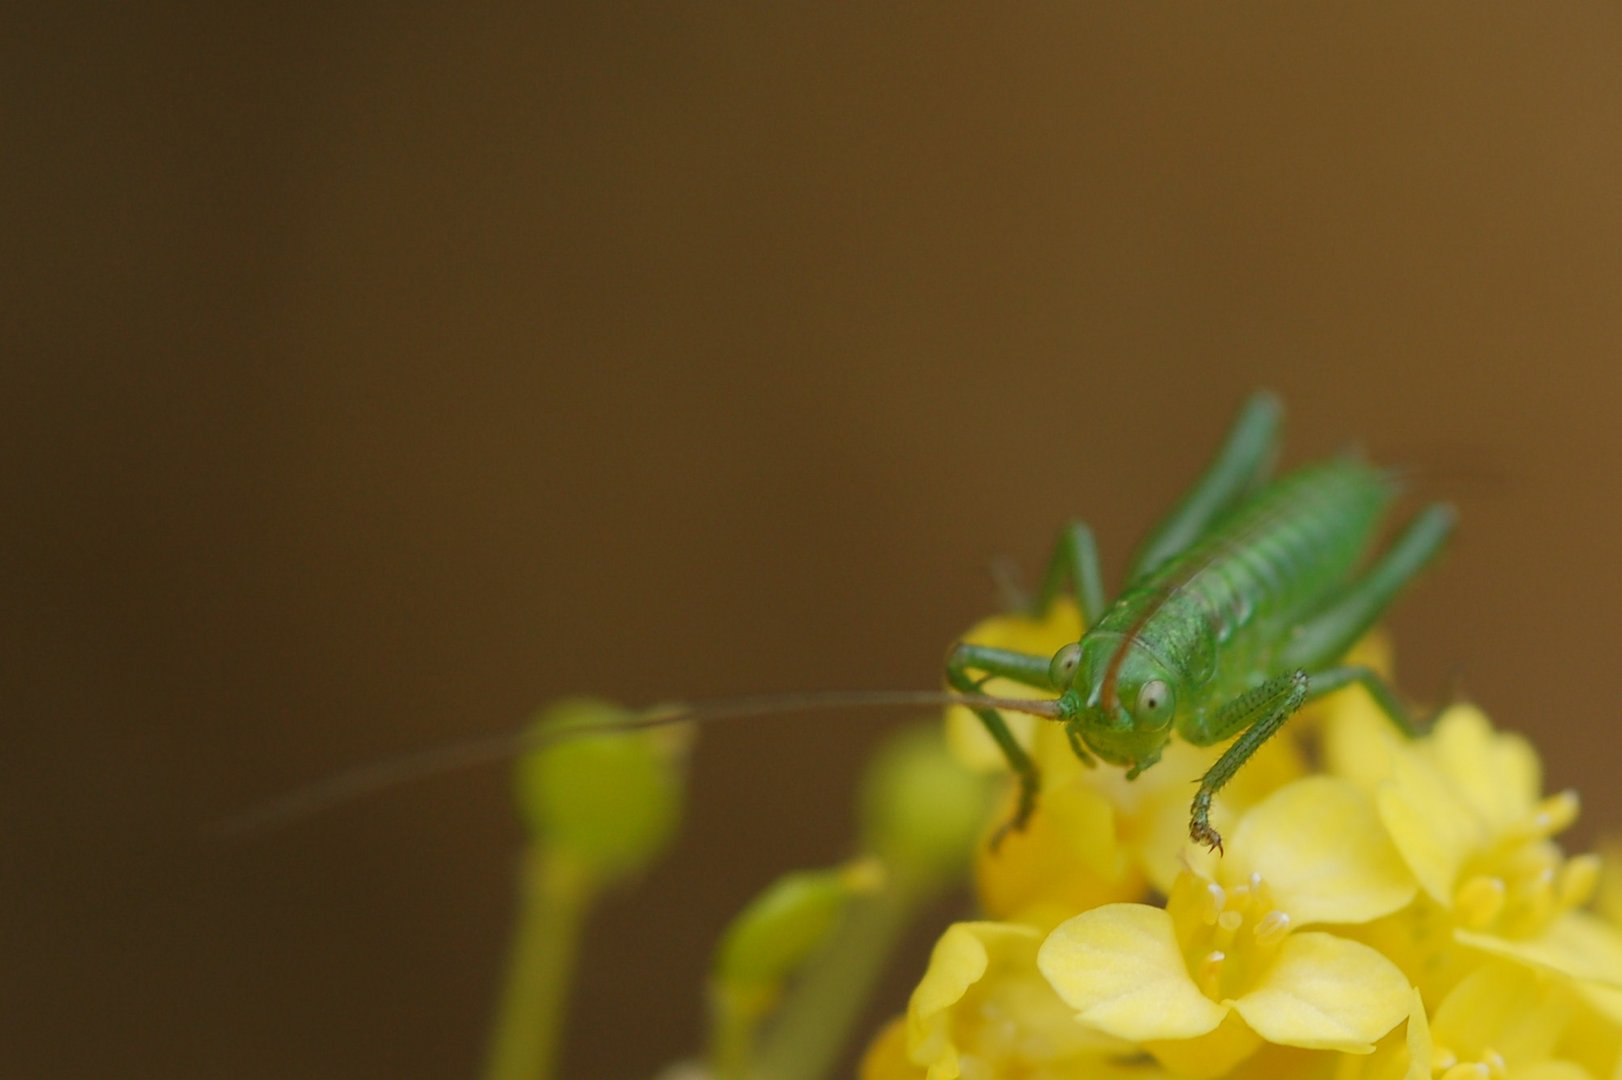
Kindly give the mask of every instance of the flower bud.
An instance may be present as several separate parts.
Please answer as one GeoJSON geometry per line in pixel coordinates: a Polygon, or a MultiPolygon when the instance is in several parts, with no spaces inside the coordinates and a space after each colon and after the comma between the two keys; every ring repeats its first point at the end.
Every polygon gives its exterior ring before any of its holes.
{"type": "Polygon", "coordinates": [[[662,854],[676,831],[682,811],[686,730],[674,727],[635,731],[614,730],[614,725],[635,715],[611,703],[590,699],[566,699],[541,710],[531,730],[541,739],[546,732],[579,731],[523,755],[516,764],[516,795],[520,815],[529,830],[532,843],[575,863],[600,884],[641,873],[662,854]]]}
{"type": "Polygon", "coordinates": [[[861,825],[865,849],[880,857],[899,881],[931,888],[965,872],[987,813],[989,789],[985,779],[969,771],[950,755],[936,723],[905,729],[883,744],[870,764],[863,784],[861,825]]]}
{"type": "Polygon", "coordinates": [[[717,949],[712,974],[717,987],[739,999],[753,996],[770,997],[827,939],[848,902],[854,896],[874,891],[883,885],[883,871],[874,859],[859,859],[843,867],[791,872],[778,878],[743,909],[728,926],[717,949]]]}

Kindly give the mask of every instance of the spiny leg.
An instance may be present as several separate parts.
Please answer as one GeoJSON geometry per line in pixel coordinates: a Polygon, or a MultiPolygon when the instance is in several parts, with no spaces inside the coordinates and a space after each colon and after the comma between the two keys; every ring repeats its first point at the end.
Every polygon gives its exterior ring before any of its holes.
{"type": "Polygon", "coordinates": [[[1221,838],[1207,822],[1211,798],[1282,724],[1300,706],[1353,684],[1362,685],[1385,716],[1404,734],[1414,738],[1428,729],[1432,721],[1416,721],[1380,674],[1364,666],[1348,665],[1307,674],[1301,670],[1273,679],[1223,707],[1212,726],[1212,741],[1219,741],[1238,729],[1244,732],[1205,774],[1192,808],[1191,836],[1221,852],[1221,838]]]}
{"type": "Polygon", "coordinates": [[[1274,678],[1230,701],[1219,709],[1210,728],[1211,742],[1218,742],[1237,731],[1241,733],[1203,776],[1191,807],[1190,836],[1221,854],[1223,845],[1220,835],[1209,823],[1210,804],[1213,797],[1251,757],[1307,699],[1309,687],[1308,675],[1303,671],[1297,670],[1274,678]]]}
{"type": "MultiPolygon", "coordinates": [[[[1046,690],[1051,689],[1048,658],[985,646],[960,643],[954,647],[948,659],[946,672],[949,685],[960,693],[977,693],[988,678],[1007,678],[1024,685],[1046,690]],[[971,675],[971,671],[982,673],[978,679],[971,675]]],[[[973,712],[985,727],[1007,760],[1019,786],[1015,816],[998,828],[991,841],[993,851],[1010,830],[1023,830],[1035,808],[1040,779],[1035,763],[1015,737],[1000,713],[992,708],[972,707],[973,712]]],[[[1084,757],[1089,765],[1092,759],[1084,757]]]]}
{"type": "Polygon", "coordinates": [[[1282,665],[1314,671],[1337,662],[1381,615],[1399,592],[1441,551],[1456,523],[1456,514],[1450,506],[1433,503],[1418,514],[1370,569],[1348,587],[1330,605],[1298,628],[1289,640],[1278,662],[1282,665]]]}
{"type": "Polygon", "coordinates": [[[1135,553],[1126,580],[1130,586],[1197,541],[1219,516],[1263,483],[1271,471],[1278,447],[1281,406],[1275,395],[1262,390],[1249,398],[1214,460],[1197,482],[1159,523],[1135,553]]]}

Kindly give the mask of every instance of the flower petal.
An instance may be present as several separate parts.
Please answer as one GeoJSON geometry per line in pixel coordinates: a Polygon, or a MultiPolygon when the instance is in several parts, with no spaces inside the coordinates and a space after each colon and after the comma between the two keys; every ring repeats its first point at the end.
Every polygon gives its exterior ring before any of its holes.
{"type": "Polygon", "coordinates": [[[928,1063],[931,1073],[955,1077],[958,1059],[952,1031],[952,1010],[985,975],[990,965],[989,943],[1010,932],[1017,934],[1026,929],[993,923],[959,923],[948,927],[934,947],[928,967],[909,1001],[906,1022],[908,1054],[915,1063],[928,1063]]]}
{"type": "Polygon", "coordinates": [[[1322,749],[1325,771],[1351,780],[1366,790],[1373,790],[1390,776],[1396,760],[1411,750],[1410,744],[1379,709],[1365,690],[1355,686],[1334,694],[1329,700],[1339,703],[1330,715],[1325,727],[1322,749]]]}
{"type": "Polygon", "coordinates": [[[1527,1066],[1517,1068],[1514,1073],[1516,1080],[1594,1080],[1593,1075],[1586,1068],[1569,1061],[1550,1059],[1527,1066]]]}
{"type": "Polygon", "coordinates": [[[1393,778],[1376,791],[1379,815],[1402,857],[1424,890],[1441,905],[1451,908],[1456,880],[1466,859],[1489,840],[1481,822],[1467,810],[1434,767],[1413,752],[1393,760],[1393,778]]]}
{"type": "Polygon", "coordinates": [[[1586,912],[1572,911],[1554,920],[1542,934],[1532,938],[1515,939],[1460,929],[1454,931],[1454,940],[1489,953],[1545,968],[1577,979],[1622,989],[1622,932],[1586,912]]]}
{"type": "Polygon", "coordinates": [[[1495,732],[1487,717],[1474,706],[1458,705],[1449,708],[1439,719],[1429,743],[1436,762],[1465,803],[1497,831],[1515,824],[1525,817],[1538,800],[1541,788],[1541,765],[1535,752],[1521,736],[1495,732]]]}
{"type": "Polygon", "coordinates": [[[1316,922],[1363,923],[1401,908],[1415,895],[1417,885],[1387,833],[1369,797],[1348,780],[1318,775],[1286,785],[1250,810],[1233,832],[1231,843],[1233,867],[1223,866],[1225,880],[1236,871],[1242,879],[1250,868],[1259,872],[1271,891],[1275,903],[1290,914],[1294,926],[1316,922]]]}
{"type": "Polygon", "coordinates": [[[1131,1053],[1131,1045],[1079,1022],[1073,1009],[1062,1001],[1037,970],[1036,957],[1043,935],[1032,927],[976,921],[952,925],[942,937],[908,1008],[907,1057],[914,1064],[927,1067],[929,1080],[948,1080],[962,1076],[1011,1075],[1034,1077],[1051,1068],[1131,1053]]]}
{"type": "Polygon", "coordinates": [[[1136,904],[1111,904],[1082,914],[1056,927],[1038,952],[1038,967],[1065,1003],[1076,1009],[1081,1020],[1113,1035],[1136,1041],[1151,1039],[1185,1039],[1216,1029],[1228,1009],[1206,998],[1191,979],[1178,946],[1171,917],[1164,910],[1136,904]]]}
{"type": "Polygon", "coordinates": [[[1407,1016],[1413,1000],[1408,980],[1394,964],[1370,947],[1323,932],[1306,932],[1293,934],[1281,944],[1279,955],[1257,988],[1236,1001],[1233,1006],[1264,1039],[1280,1044],[1357,1053],[1371,1053],[1374,1042],[1407,1016]]]}
{"type": "Polygon", "coordinates": [[[1433,1046],[1422,997],[1418,989],[1412,989],[1407,1021],[1400,1031],[1395,1029],[1379,1040],[1372,1055],[1339,1055],[1334,1080],[1432,1080],[1433,1046]]]}
{"type": "MultiPolygon", "coordinates": [[[[1578,984],[1578,991],[1584,999],[1592,1008],[1622,1031],[1622,990],[1585,982],[1578,984]]],[[[1622,1070],[1622,1060],[1618,1060],[1618,1068],[1622,1070]]]]}
{"type": "Polygon", "coordinates": [[[1432,1020],[1438,1039],[1463,1058],[1476,1059],[1491,1051],[1520,1066],[1547,1059],[1571,1019],[1572,1003],[1567,995],[1552,991],[1548,981],[1524,966],[1489,960],[1461,980],[1443,999],[1432,1020]]]}
{"type": "Polygon", "coordinates": [[[920,1018],[926,1019],[957,1003],[972,985],[984,976],[989,963],[989,955],[983,937],[1024,929],[992,923],[957,923],[949,927],[937,942],[932,952],[928,966],[911,999],[911,1010],[920,1018]]]}
{"type": "Polygon", "coordinates": [[[1237,1013],[1229,1012],[1218,1027],[1207,1034],[1184,1040],[1150,1041],[1144,1044],[1144,1048],[1180,1076],[1198,1080],[1227,1076],[1234,1067],[1256,1053],[1263,1041],[1247,1026],[1237,1013]]]}
{"type": "Polygon", "coordinates": [[[926,1070],[908,1060],[906,1051],[907,1035],[905,1017],[897,1017],[888,1023],[871,1042],[860,1063],[858,1074],[861,1080],[925,1080],[926,1070]]]}
{"type": "MultiPolygon", "coordinates": [[[[1037,811],[1024,831],[1011,832],[994,852],[988,844],[981,844],[976,854],[975,878],[982,907],[990,917],[1053,925],[1078,911],[1143,895],[1143,884],[1118,838],[1115,808],[1102,792],[1080,780],[1045,788],[1037,811]]],[[[999,821],[1007,821],[1007,814],[999,814],[999,821]]]]}
{"type": "Polygon", "coordinates": [[[1412,1002],[1404,1043],[1409,1061],[1402,1080],[1430,1080],[1434,1048],[1434,1039],[1431,1033],[1423,1000],[1419,990],[1413,989],[1412,1002]]]}

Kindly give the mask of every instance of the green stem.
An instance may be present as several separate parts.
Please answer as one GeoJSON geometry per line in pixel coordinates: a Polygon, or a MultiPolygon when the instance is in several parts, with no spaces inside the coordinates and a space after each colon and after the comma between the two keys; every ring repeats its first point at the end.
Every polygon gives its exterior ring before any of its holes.
{"type": "Polygon", "coordinates": [[[770,1002],[764,994],[745,994],[717,986],[711,988],[711,1025],[709,1059],[716,1080],[750,1080],[755,1039],[761,1019],[767,1014],[770,1002]]]}
{"type": "Polygon", "coordinates": [[[921,899],[917,891],[891,887],[873,895],[854,899],[828,948],[804,970],[785,999],[766,1038],[760,1044],[755,1075],[766,1080],[819,1080],[829,1074],[848,1044],[852,1028],[860,1018],[874,987],[921,899]]]}
{"type": "Polygon", "coordinates": [[[561,1034],[582,926],[594,893],[587,874],[569,860],[557,857],[554,853],[532,847],[523,854],[519,870],[519,914],[509,951],[507,976],[485,1071],[486,1080],[546,1080],[556,1074],[561,1034]]]}

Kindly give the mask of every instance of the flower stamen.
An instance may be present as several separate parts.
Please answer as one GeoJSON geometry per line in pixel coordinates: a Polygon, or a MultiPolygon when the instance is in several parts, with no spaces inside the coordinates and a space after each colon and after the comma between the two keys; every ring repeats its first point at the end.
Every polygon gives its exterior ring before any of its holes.
{"type": "Polygon", "coordinates": [[[1559,872],[1556,887],[1561,908],[1567,910],[1585,906],[1597,891],[1602,875],[1602,859],[1592,852],[1569,858],[1559,872]]]}
{"type": "Polygon", "coordinates": [[[1468,878],[1456,892],[1454,900],[1455,911],[1464,925],[1474,928],[1484,928],[1493,924],[1502,913],[1506,905],[1507,887],[1504,881],[1499,877],[1480,874],[1468,878]]]}
{"type": "Polygon", "coordinates": [[[1270,947],[1281,943],[1292,927],[1292,920],[1288,913],[1280,910],[1273,910],[1258,920],[1253,931],[1253,935],[1258,945],[1265,947],[1270,947]]]}
{"type": "Polygon", "coordinates": [[[1219,1000],[1222,995],[1222,975],[1226,954],[1220,950],[1211,950],[1191,972],[1194,982],[1208,998],[1219,1000]]]}
{"type": "Polygon", "coordinates": [[[1563,831],[1574,823],[1580,811],[1580,799],[1576,791],[1568,789],[1544,799],[1537,807],[1526,826],[1530,834],[1529,838],[1544,839],[1563,831]]]}

